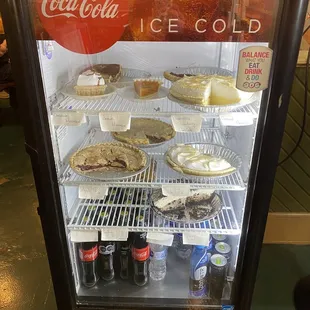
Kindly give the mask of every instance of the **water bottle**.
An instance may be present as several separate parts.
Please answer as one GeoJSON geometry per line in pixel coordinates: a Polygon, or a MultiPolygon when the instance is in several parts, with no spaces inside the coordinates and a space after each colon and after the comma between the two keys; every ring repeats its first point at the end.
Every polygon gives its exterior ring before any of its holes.
{"type": "Polygon", "coordinates": [[[176,255],[183,260],[189,259],[190,255],[191,257],[192,246],[190,245],[184,245],[183,242],[183,238],[181,233],[177,233],[176,235],[175,233],[173,245],[176,251],[176,255]]]}
{"type": "Polygon", "coordinates": [[[207,293],[207,270],[208,258],[207,247],[203,246],[196,245],[194,246],[190,262],[190,281],[189,285],[190,291],[190,296],[196,298],[203,298],[207,293]]]}
{"type": "Polygon", "coordinates": [[[166,274],[166,267],[167,251],[167,247],[162,245],[156,244],[150,244],[151,249],[151,253],[150,258],[151,256],[149,270],[151,279],[158,281],[164,279],[166,274]]]}

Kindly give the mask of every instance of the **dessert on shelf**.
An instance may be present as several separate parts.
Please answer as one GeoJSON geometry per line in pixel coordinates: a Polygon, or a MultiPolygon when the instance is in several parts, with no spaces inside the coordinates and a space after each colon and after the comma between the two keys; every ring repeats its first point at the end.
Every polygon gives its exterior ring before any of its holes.
{"type": "Polygon", "coordinates": [[[179,80],[185,77],[196,76],[193,74],[181,73],[177,73],[166,71],[164,73],[164,77],[168,80],[172,82],[178,81],[179,80]]]}
{"type": "Polygon", "coordinates": [[[128,143],[134,145],[149,145],[156,144],[171,140],[175,136],[176,132],[171,125],[166,123],[159,120],[147,118],[131,118],[131,125],[130,129],[124,132],[113,132],[112,134],[114,138],[122,142],[128,143]]]}
{"type": "Polygon", "coordinates": [[[230,174],[237,170],[228,161],[224,159],[211,154],[206,154],[195,148],[191,145],[178,144],[170,148],[169,149],[166,154],[166,159],[169,165],[175,170],[182,173],[190,175],[199,176],[222,176],[230,174]]]}
{"type": "Polygon", "coordinates": [[[77,95],[82,96],[97,96],[102,95],[105,93],[106,87],[105,82],[101,75],[96,73],[91,70],[88,70],[79,75],[77,82],[77,85],[74,87],[77,94],[77,95]]]}
{"type": "Polygon", "coordinates": [[[241,101],[239,90],[235,86],[235,79],[230,76],[208,75],[199,75],[193,76],[185,77],[173,83],[170,89],[170,94],[174,97],[178,99],[187,103],[205,106],[212,105],[224,105],[235,104],[241,101]]]}
{"type": "Polygon", "coordinates": [[[160,80],[152,79],[134,79],[134,88],[137,95],[141,98],[147,98],[152,96],[158,93],[160,87],[162,83],[160,80]]]}
{"type": "Polygon", "coordinates": [[[186,197],[164,196],[161,189],[156,189],[152,191],[151,200],[152,206],[156,212],[168,219],[172,221],[179,221],[194,222],[206,220],[215,217],[222,208],[222,203],[220,197],[214,191],[210,190],[201,189],[197,190],[192,190],[191,195],[186,197]]]}
{"type": "Polygon", "coordinates": [[[120,143],[114,142],[116,143],[103,143],[90,146],[76,152],[70,159],[70,165],[72,169],[80,173],[112,171],[138,171],[145,167],[147,162],[146,155],[142,151],[135,147],[128,144],[120,143]]]}
{"type": "Polygon", "coordinates": [[[93,65],[91,68],[91,70],[98,74],[100,74],[107,83],[111,83],[118,82],[121,76],[122,70],[122,68],[120,64],[96,64],[98,65],[93,65]]]}

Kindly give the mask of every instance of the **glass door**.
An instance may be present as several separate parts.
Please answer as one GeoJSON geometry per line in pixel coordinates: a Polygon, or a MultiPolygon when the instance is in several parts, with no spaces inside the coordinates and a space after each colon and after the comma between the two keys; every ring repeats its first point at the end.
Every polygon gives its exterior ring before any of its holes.
{"type": "Polygon", "coordinates": [[[272,58],[272,44],[279,1],[234,0],[200,1],[175,0],[95,1],[63,1],[37,0],[32,3],[37,45],[49,119],[50,129],[71,263],[78,302],[82,305],[119,302],[145,305],[160,304],[181,306],[190,303],[216,308],[234,303],[231,299],[239,252],[244,247],[240,240],[247,205],[248,183],[259,118],[265,116],[261,112],[263,90],[267,89],[272,58]]]}

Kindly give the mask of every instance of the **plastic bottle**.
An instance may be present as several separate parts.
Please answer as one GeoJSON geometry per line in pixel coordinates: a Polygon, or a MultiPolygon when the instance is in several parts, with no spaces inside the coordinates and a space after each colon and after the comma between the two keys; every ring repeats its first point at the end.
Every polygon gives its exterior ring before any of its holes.
{"type": "Polygon", "coordinates": [[[85,243],[80,243],[78,244],[78,248],[81,270],[81,280],[84,286],[89,288],[95,286],[99,279],[97,268],[98,248],[98,244],[94,242],[83,242],[85,243]]]}
{"type": "Polygon", "coordinates": [[[164,279],[166,275],[166,267],[167,251],[167,247],[163,245],[155,244],[150,244],[151,253],[150,256],[150,261],[149,270],[151,279],[158,281],[164,279]]]}
{"type": "Polygon", "coordinates": [[[193,249],[190,262],[190,281],[189,285],[190,289],[190,296],[196,298],[203,298],[207,293],[207,268],[208,260],[207,247],[203,246],[196,245],[193,249]]]}
{"type": "Polygon", "coordinates": [[[176,251],[176,255],[183,260],[189,259],[191,255],[192,250],[192,246],[190,245],[184,245],[183,242],[183,238],[181,233],[177,233],[176,235],[175,233],[173,245],[176,251]]]}
{"type": "Polygon", "coordinates": [[[134,283],[139,286],[143,286],[148,283],[149,259],[150,253],[150,249],[149,245],[146,240],[146,233],[135,233],[134,236],[134,240],[131,249],[133,261],[134,273],[134,283]]]}
{"type": "Polygon", "coordinates": [[[101,278],[107,281],[109,281],[113,279],[114,278],[114,274],[113,257],[115,250],[115,242],[105,241],[101,241],[99,247],[100,270],[100,274],[101,278]]]}

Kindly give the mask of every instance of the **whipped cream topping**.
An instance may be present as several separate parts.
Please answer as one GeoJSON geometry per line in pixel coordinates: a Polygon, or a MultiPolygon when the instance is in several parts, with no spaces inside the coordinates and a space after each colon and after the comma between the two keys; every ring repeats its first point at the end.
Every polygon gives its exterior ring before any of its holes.
{"type": "Polygon", "coordinates": [[[96,73],[91,70],[88,70],[79,75],[77,83],[78,86],[101,86],[105,85],[105,82],[101,75],[96,73]]]}
{"type": "Polygon", "coordinates": [[[189,169],[201,171],[221,171],[230,168],[231,166],[226,160],[209,154],[202,153],[198,150],[191,146],[187,145],[179,146],[173,148],[170,152],[170,158],[177,164],[181,166],[185,167],[189,169]]]}

